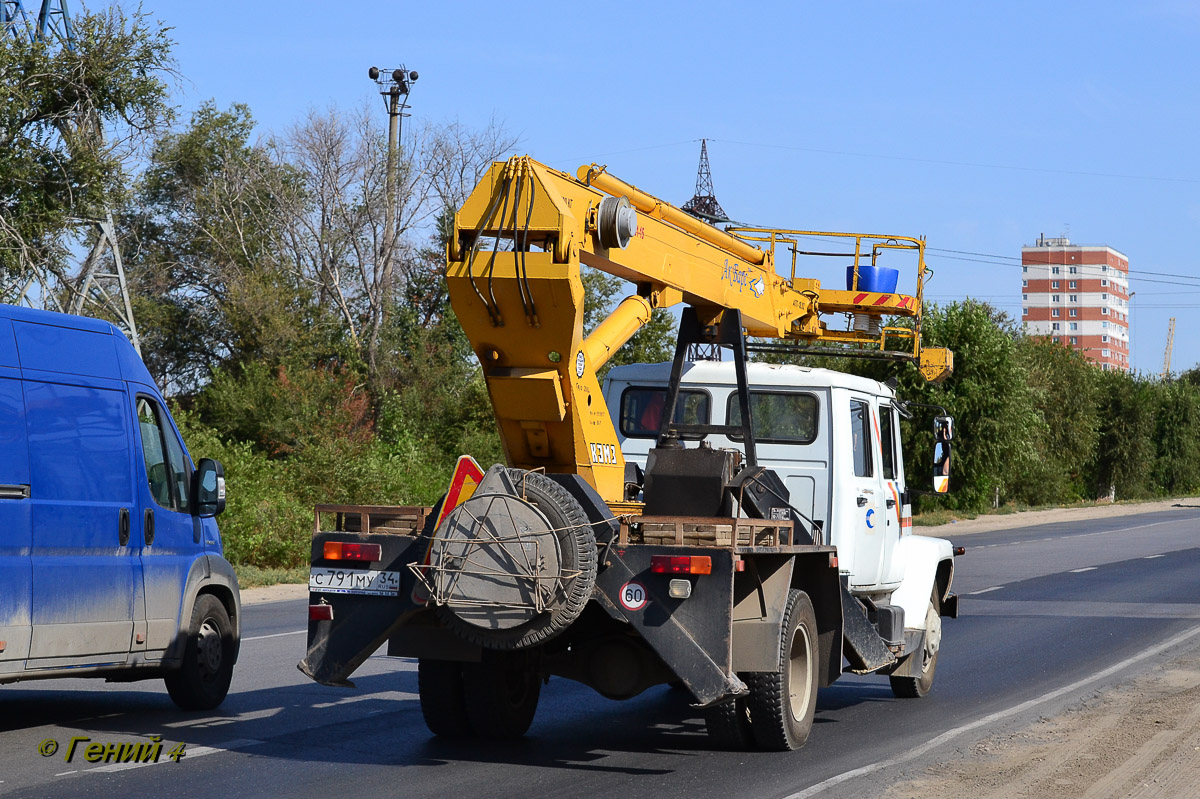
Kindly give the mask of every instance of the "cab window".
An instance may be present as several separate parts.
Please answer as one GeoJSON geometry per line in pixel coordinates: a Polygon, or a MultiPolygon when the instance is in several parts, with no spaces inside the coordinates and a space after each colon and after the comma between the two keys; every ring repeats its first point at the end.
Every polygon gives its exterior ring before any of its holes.
{"type": "MultiPolygon", "coordinates": [[[[620,431],[625,437],[640,438],[654,438],[659,434],[666,397],[666,388],[630,387],[622,393],[620,411],[620,431]]],[[[674,418],[675,424],[708,424],[710,417],[710,399],[708,394],[702,391],[681,389],[678,394],[674,418]]],[[[701,439],[702,435],[689,433],[679,436],[685,439],[701,439]]]]}
{"type": "Polygon", "coordinates": [[[880,415],[880,427],[882,451],[882,467],[884,480],[896,480],[895,433],[893,411],[889,408],[881,406],[880,415]]]}
{"type": "MultiPolygon", "coordinates": [[[[818,428],[818,402],[815,395],[802,393],[751,391],[750,396],[753,433],[756,442],[773,443],[809,444],[815,440],[818,428]]],[[[729,396],[727,414],[728,426],[741,426],[741,407],[736,390],[729,396]]],[[[741,440],[741,434],[734,433],[729,436],[734,440],[741,440]]]]}
{"type": "Polygon", "coordinates": [[[870,413],[868,404],[860,400],[852,400],[850,408],[851,429],[853,444],[853,464],[855,477],[872,477],[874,473],[872,454],[870,443],[870,413]]]}
{"type": "Polygon", "coordinates": [[[167,423],[161,407],[154,401],[146,397],[138,397],[136,408],[149,491],[159,506],[181,512],[189,512],[187,459],[172,427],[167,423]]]}

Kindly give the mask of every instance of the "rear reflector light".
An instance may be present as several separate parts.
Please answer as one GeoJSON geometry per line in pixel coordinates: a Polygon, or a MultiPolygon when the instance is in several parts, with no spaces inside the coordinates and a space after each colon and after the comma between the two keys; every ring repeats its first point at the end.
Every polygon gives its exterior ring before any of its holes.
{"type": "Polygon", "coordinates": [[[661,574],[711,574],[712,569],[711,556],[659,556],[651,556],[651,572],[661,574]]]}
{"type": "Polygon", "coordinates": [[[382,556],[382,548],[380,544],[364,544],[328,541],[324,543],[323,556],[325,560],[343,560],[376,561],[380,560],[382,556]]]}
{"type": "Polygon", "coordinates": [[[333,609],[332,605],[326,604],[317,604],[315,605],[310,605],[309,612],[309,617],[310,621],[333,620],[333,609]]]}
{"type": "Polygon", "coordinates": [[[965,546],[954,547],[953,552],[954,556],[960,556],[965,555],[965,550],[966,552],[965,546]]]}

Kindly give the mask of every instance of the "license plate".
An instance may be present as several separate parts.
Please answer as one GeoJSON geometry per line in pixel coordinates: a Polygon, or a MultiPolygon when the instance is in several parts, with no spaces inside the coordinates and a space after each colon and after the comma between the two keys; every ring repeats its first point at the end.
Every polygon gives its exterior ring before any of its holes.
{"type": "Polygon", "coordinates": [[[344,570],[324,568],[312,568],[310,572],[309,590],[330,593],[355,594],[389,596],[398,594],[400,586],[400,572],[394,571],[366,570],[344,570]]]}

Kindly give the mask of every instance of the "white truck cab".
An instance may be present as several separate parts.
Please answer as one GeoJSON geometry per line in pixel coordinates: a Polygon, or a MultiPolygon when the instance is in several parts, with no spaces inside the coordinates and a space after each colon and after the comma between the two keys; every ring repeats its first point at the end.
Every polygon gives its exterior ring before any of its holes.
{"type": "MultiPolygon", "coordinates": [[[[905,631],[926,631],[932,594],[948,597],[953,574],[953,547],[948,540],[912,535],[911,512],[894,391],[874,380],[825,369],[751,362],[746,367],[758,463],[775,471],[788,487],[790,504],[820,530],[815,543],[836,545],[840,572],[848,579],[850,592],[875,603],[902,607],[905,631]]],[[[603,384],[605,400],[615,423],[626,460],[643,468],[658,434],[671,366],[670,362],[614,367],[603,384]]],[[[734,363],[703,361],[684,364],[675,421],[684,424],[741,425],[734,363]]],[[[712,433],[704,438],[714,448],[743,449],[740,440],[712,433]]],[[[698,446],[698,440],[684,437],[685,446],[698,446]]]]}

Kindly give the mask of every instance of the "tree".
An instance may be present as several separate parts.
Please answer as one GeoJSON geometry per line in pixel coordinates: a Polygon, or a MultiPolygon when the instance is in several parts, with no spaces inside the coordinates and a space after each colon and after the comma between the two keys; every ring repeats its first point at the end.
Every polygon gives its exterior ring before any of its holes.
{"type": "Polygon", "coordinates": [[[0,40],[0,300],[11,301],[34,268],[59,276],[65,273],[70,234],[79,219],[100,219],[104,208],[118,206],[124,195],[130,169],[142,151],[142,146],[172,119],[167,82],[174,73],[169,30],[139,10],[129,13],[116,4],[103,11],[75,17],[76,45],[74,52],[56,42],[30,42],[25,35],[4,35],[0,40]]]}
{"type": "Polygon", "coordinates": [[[1089,460],[1087,478],[1094,497],[1108,496],[1112,492],[1117,499],[1139,498],[1152,492],[1151,478],[1155,459],[1155,416],[1157,410],[1153,386],[1150,382],[1119,371],[1103,371],[1097,377],[1097,398],[1098,440],[1089,460]]]}
{"type": "Polygon", "coordinates": [[[327,310],[316,302],[312,286],[298,280],[285,255],[286,224],[303,204],[303,182],[295,169],[279,161],[268,146],[251,142],[253,120],[247,107],[238,104],[223,112],[209,102],[195,112],[187,129],[161,137],[155,144],[148,165],[122,218],[128,271],[143,332],[145,360],[156,378],[172,393],[195,391],[209,380],[218,368],[261,360],[272,366],[289,359],[306,359],[330,354],[321,336],[336,343],[338,335],[326,325],[327,310]]]}
{"type": "Polygon", "coordinates": [[[1018,349],[1035,408],[1045,424],[1045,433],[1034,440],[1039,455],[1026,471],[1018,475],[1013,491],[1028,504],[1042,504],[1096,497],[1084,479],[1087,465],[1096,448],[1099,432],[1098,403],[1098,379],[1101,371],[1086,359],[1082,353],[1046,337],[1024,337],[1019,340],[1018,349]]]}
{"type": "MultiPolygon", "coordinates": [[[[366,107],[347,117],[332,109],[310,113],[305,121],[274,141],[274,148],[302,179],[304,201],[287,220],[287,251],[298,281],[314,289],[319,302],[334,309],[366,366],[372,388],[378,395],[392,385],[388,379],[396,332],[389,319],[419,296],[428,296],[418,314],[428,326],[445,305],[441,276],[444,247],[453,215],[493,161],[514,146],[516,141],[494,122],[481,131],[469,131],[458,123],[417,126],[408,148],[400,154],[396,191],[393,253],[384,253],[386,140],[373,112],[366,107]],[[436,257],[431,259],[428,247],[422,247],[419,237],[433,227],[436,257]],[[392,261],[399,279],[390,280],[384,267],[392,261]]],[[[400,326],[412,321],[401,317],[400,326]]]]}

